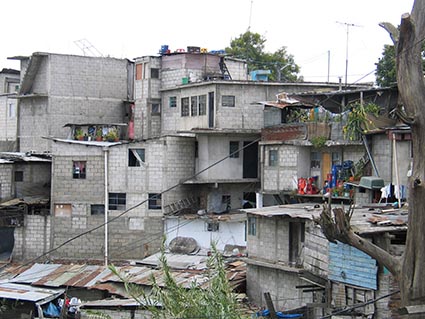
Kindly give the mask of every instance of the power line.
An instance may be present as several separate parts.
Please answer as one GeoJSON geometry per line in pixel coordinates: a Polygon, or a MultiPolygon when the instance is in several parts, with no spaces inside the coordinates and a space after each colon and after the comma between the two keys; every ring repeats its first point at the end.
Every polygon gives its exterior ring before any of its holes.
{"type": "Polygon", "coordinates": [[[67,240],[55,247],[23,264],[15,270],[17,270],[35,262],[41,258],[46,256],[54,252],[73,241],[90,233],[101,228],[110,223],[118,219],[124,215],[145,203],[150,200],[156,199],[161,195],[174,189],[182,185],[187,181],[192,179],[227,159],[261,140],[261,138],[258,138],[226,156],[215,162],[205,168],[194,174],[182,180],[178,183],[140,202],[135,205],[124,211],[118,215],[101,224],[79,234],[67,240]]]}

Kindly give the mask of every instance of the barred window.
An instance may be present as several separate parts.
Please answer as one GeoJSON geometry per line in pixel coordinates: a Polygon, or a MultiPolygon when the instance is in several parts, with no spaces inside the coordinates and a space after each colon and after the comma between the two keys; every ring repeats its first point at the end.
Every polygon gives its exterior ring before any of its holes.
{"type": "Polygon", "coordinates": [[[181,99],[181,115],[182,117],[187,116],[189,116],[189,110],[190,112],[189,105],[189,97],[186,97],[181,99]]]}
{"type": "Polygon", "coordinates": [[[192,96],[191,99],[191,116],[197,116],[198,108],[198,97],[196,96],[192,96]]]}
{"type": "Polygon", "coordinates": [[[199,110],[198,114],[201,115],[206,115],[206,95],[200,95],[198,98],[199,110]]]}

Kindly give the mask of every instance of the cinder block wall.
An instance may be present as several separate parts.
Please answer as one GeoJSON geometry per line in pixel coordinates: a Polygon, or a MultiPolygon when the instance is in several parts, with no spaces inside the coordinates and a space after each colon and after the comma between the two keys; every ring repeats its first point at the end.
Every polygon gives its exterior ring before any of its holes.
{"type": "Polygon", "coordinates": [[[62,127],[68,123],[119,123],[124,121],[125,110],[123,101],[127,99],[128,89],[127,91],[128,82],[127,77],[129,61],[110,58],[100,58],[51,54],[44,57],[33,83],[32,93],[41,93],[48,97],[27,98],[21,99],[19,111],[20,119],[19,127],[20,135],[20,151],[26,152],[31,150],[44,151],[51,151],[51,141],[41,137],[51,137],[66,138],[70,129],[62,127]]]}
{"type": "Polygon", "coordinates": [[[305,281],[303,281],[299,278],[297,273],[287,272],[282,270],[264,267],[248,264],[247,269],[247,294],[251,302],[259,306],[267,307],[264,297],[264,292],[269,292],[271,296],[274,306],[277,311],[282,311],[297,308],[312,302],[311,295],[312,294],[302,293],[302,289],[295,288],[296,286],[305,285],[305,281]]]}
{"type": "Polygon", "coordinates": [[[9,198],[10,198],[14,195],[14,191],[12,185],[13,185],[12,181],[13,175],[13,164],[1,164],[0,167],[0,199],[3,200],[9,198]]]}
{"type": "Polygon", "coordinates": [[[17,261],[28,260],[39,256],[48,251],[50,247],[50,243],[51,225],[50,216],[30,215],[25,215],[24,227],[15,228],[14,236],[15,242],[13,252],[13,259],[17,261]]]}

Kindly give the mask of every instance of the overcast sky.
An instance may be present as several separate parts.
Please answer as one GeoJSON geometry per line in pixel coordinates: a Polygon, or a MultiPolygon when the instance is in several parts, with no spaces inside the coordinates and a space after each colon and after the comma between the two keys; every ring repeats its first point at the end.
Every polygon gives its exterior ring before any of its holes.
{"type": "Polygon", "coordinates": [[[306,81],[326,81],[328,76],[328,51],[330,58],[330,81],[338,81],[338,77],[345,78],[346,62],[346,48],[348,43],[348,82],[363,81],[373,81],[375,65],[382,53],[384,44],[392,44],[385,30],[378,26],[378,22],[385,21],[398,25],[402,14],[411,11],[413,0],[273,0],[157,0],[153,1],[139,0],[102,1],[98,0],[14,0],[1,2],[2,41],[0,52],[0,68],[19,68],[19,63],[6,57],[26,55],[39,51],[55,53],[84,55],[83,51],[75,42],[86,38],[93,46],[92,51],[98,51],[105,56],[133,59],[145,55],[157,55],[161,45],[168,45],[172,51],[189,46],[197,46],[213,50],[224,49],[230,42],[248,29],[264,36],[267,40],[265,50],[271,53],[284,46],[301,68],[300,73],[306,81]]]}

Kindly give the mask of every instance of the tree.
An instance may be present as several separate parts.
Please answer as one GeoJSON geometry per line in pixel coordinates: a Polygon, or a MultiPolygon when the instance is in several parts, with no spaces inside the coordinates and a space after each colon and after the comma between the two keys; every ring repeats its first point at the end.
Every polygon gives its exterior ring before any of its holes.
{"type": "Polygon", "coordinates": [[[287,52],[286,47],[282,47],[273,53],[268,53],[264,51],[266,41],[265,37],[257,33],[247,31],[231,41],[230,46],[225,49],[226,53],[235,57],[247,60],[249,72],[254,70],[265,69],[269,70],[272,72],[269,78],[273,81],[281,81],[294,82],[299,80],[297,76],[300,67],[294,62],[294,57],[287,52]]]}
{"type": "Polygon", "coordinates": [[[376,65],[376,71],[375,75],[377,84],[382,87],[388,87],[396,83],[396,65],[395,50],[393,45],[385,45],[383,51],[382,56],[375,65],[376,65]]]}
{"type": "MultiPolygon", "coordinates": [[[[402,303],[405,306],[420,306],[425,309],[425,255],[424,251],[425,239],[425,233],[423,229],[425,225],[425,147],[425,114],[424,110],[425,92],[425,87],[422,63],[421,47],[425,38],[425,1],[415,0],[413,6],[411,14],[406,13],[402,15],[400,29],[386,23],[381,24],[389,33],[394,42],[396,55],[396,68],[398,89],[403,107],[399,109],[400,119],[411,126],[413,150],[413,169],[412,174],[409,178],[409,194],[408,203],[409,215],[408,228],[405,251],[401,259],[393,256],[384,250],[355,234],[349,225],[352,210],[345,212],[340,208],[331,210],[330,205],[325,207],[319,221],[326,237],[332,241],[337,240],[355,247],[368,254],[390,270],[399,283],[402,303]]],[[[422,318],[424,315],[412,315],[408,318],[422,318]]]]}
{"type": "Polygon", "coordinates": [[[151,276],[152,291],[148,294],[138,285],[130,284],[128,278],[119,273],[115,267],[110,266],[111,271],[119,277],[124,282],[127,292],[142,305],[147,305],[148,310],[152,313],[152,318],[157,319],[180,318],[191,318],[238,319],[242,318],[237,301],[227,278],[223,257],[213,243],[211,256],[207,260],[209,286],[205,289],[200,287],[201,282],[194,282],[190,288],[183,287],[181,284],[178,284],[173,276],[165,255],[164,241],[161,250],[160,263],[163,274],[163,280],[165,287],[160,286],[155,277],[151,276]]]}

